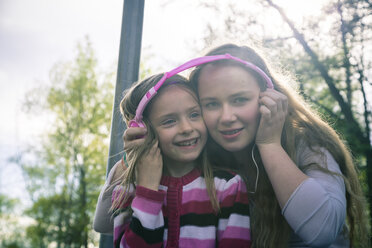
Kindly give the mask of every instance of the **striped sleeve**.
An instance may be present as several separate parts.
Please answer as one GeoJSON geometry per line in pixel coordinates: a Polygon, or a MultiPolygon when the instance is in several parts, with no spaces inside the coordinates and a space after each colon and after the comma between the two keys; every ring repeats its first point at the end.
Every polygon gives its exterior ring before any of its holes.
{"type": "Polygon", "coordinates": [[[218,224],[218,232],[217,237],[218,243],[218,247],[251,247],[250,223],[248,199],[246,187],[244,182],[238,174],[226,181],[223,186],[222,192],[219,192],[220,208],[221,209],[218,224]]]}
{"type": "Polygon", "coordinates": [[[135,197],[131,200],[129,208],[122,212],[114,218],[114,243],[115,247],[161,247],[163,243],[164,225],[164,220],[162,211],[161,211],[165,196],[165,192],[161,191],[154,191],[137,185],[135,197]],[[130,209],[133,214],[128,215],[130,209]]]}

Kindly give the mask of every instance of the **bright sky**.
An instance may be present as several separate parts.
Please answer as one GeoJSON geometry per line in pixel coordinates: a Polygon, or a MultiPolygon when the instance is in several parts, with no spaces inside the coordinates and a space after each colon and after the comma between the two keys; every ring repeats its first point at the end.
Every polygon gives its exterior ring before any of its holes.
{"type": "MultiPolygon", "coordinates": [[[[8,193],[16,197],[24,197],[24,186],[20,171],[15,164],[10,163],[6,160],[28,144],[34,142],[38,134],[43,128],[44,118],[32,119],[21,112],[21,104],[25,94],[30,89],[48,83],[49,71],[55,63],[70,61],[74,59],[77,43],[84,40],[85,35],[89,36],[99,62],[102,72],[112,67],[118,56],[123,4],[123,0],[110,0],[106,1],[96,0],[0,0],[0,110],[2,117],[0,124],[0,193],[8,193]]],[[[195,50],[200,44],[205,28],[204,22],[211,18],[210,14],[204,13],[198,6],[199,1],[181,0],[176,1],[166,0],[146,0],[145,5],[145,14],[142,47],[142,56],[146,57],[151,56],[150,64],[156,69],[169,69],[199,54],[195,50]]],[[[319,11],[320,6],[326,0],[278,0],[273,1],[284,7],[289,15],[300,23],[304,15],[315,14],[319,11]]]]}

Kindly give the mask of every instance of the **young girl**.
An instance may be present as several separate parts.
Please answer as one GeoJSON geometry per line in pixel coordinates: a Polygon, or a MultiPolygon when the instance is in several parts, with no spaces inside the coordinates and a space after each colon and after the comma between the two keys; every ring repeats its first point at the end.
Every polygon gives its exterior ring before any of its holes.
{"type": "MultiPolygon", "coordinates": [[[[229,54],[254,64],[270,77],[274,85],[274,89],[267,89],[265,81],[261,75],[242,64],[231,60],[222,60],[201,65],[194,70],[190,77],[191,83],[195,85],[201,105],[204,120],[211,137],[207,144],[207,151],[213,164],[237,170],[247,182],[247,190],[255,192],[250,200],[250,206],[252,229],[252,247],[368,247],[368,234],[364,206],[364,199],[350,152],[333,129],[302,101],[298,93],[292,89],[282,75],[274,75],[263,58],[252,48],[230,44],[226,44],[211,50],[206,56],[229,54]]],[[[126,147],[137,146],[140,140],[135,137],[144,132],[143,128],[136,128],[125,134],[124,138],[126,147]]]]}
{"type": "MultiPolygon", "coordinates": [[[[189,83],[183,77],[176,75],[165,81],[155,97],[150,100],[143,113],[143,120],[147,129],[146,137],[141,137],[143,145],[126,148],[127,167],[120,178],[121,184],[115,187],[112,197],[112,210],[114,214],[114,242],[116,247],[250,247],[250,227],[248,202],[245,185],[240,176],[223,171],[216,173],[212,177],[212,168],[203,150],[207,140],[207,132],[202,118],[199,104],[196,95],[189,83]]],[[[136,110],[142,97],[162,78],[163,74],[150,77],[132,86],[126,93],[121,103],[121,110],[127,125],[135,116],[136,110]]]]}
{"type": "Polygon", "coordinates": [[[275,89],[266,89],[263,78],[254,71],[231,60],[225,60],[201,65],[193,71],[190,80],[197,88],[205,123],[213,141],[208,144],[208,152],[218,155],[212,158],[214,163],[238,169],[247,182],[253,182],[255,175],[254,165],[257,161],[260,169],[258,187],[254,197],[252,213],[253,244],[257,247],[346,247],[358,245],[367,247],[368,235],[363,207],[363,196],[350,152],[333,129],[302,101],[297,93],[288,86],[287,82],[277,79],[261,56],[249,47],[226,44],[212,50],[207,55],[229,54],[254,64],[264,71],[272,80],[275,89]],[[255,157],[249,156],[254,152],[255,157]]]}

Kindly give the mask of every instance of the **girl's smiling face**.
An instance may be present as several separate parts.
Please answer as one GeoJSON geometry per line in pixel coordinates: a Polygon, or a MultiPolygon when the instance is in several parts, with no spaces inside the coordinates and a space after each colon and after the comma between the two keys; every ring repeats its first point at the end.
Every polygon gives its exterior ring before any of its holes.
{"type": "Polygon", "coordinates": [[[260,117],[259,110],[259,100],[260,88],[256,79],[249,72],[238,66],[225,66],[207,65],[201,70],[199,78],[198,89],[204,120],[210,134],[213,139],[226,150],[232,152],[237,152],[242,150],[247,147],[250,143],[254,141],[260,117]]]}
{"type": "Polygon", "coordinates": [[[207,139],[207,131],[201,115],[201,110],[195,94],[190,90],[176,84],[165,87],[153,100],[149,110],[149,120],[159,136],[159,145],[163,155],[167,161],[175,163],[187,163],[195,161],[202,151],[207,139]]]}

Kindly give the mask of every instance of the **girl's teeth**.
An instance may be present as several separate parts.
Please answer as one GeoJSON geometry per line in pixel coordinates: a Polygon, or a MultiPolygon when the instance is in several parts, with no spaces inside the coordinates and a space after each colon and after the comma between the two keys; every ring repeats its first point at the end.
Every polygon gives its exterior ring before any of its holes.
{"type": "Polygon", "coordinates": [[[194,139],[194,140],[187,141],[178,143],[179,146],[191,146],[195,144],[196,144],[197,140],[198,139],[194,139]]]}
{"type": "Polygon", "coordinates": [[[231,131],[226,131],[222,132],[223,134],[230,135],[234,134],[239,132],[241,130],[235,130],[231,131]]]}

